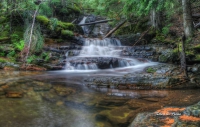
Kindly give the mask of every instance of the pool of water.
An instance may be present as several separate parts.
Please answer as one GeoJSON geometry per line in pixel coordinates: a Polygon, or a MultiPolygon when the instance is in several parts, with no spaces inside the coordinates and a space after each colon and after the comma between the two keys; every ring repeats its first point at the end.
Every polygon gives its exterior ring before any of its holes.
{"type": "MultiPolygon", "coordinates": [[[[99,76],[107,74],[109,76],[120,76],[120,73],[112,72],[112,71],[97,73],[98,72],[71,73],[62,71],[48,72],[8,72],[0,71],[0,126],[7,127],[84,127],[125,127],[129,125],[137,114],[141,112],[152,111],[159,109],[166,106],[179,106],[184,107],[195,103],[200,100],[200,93],[198,89],[184,90],[123,90],[107,88],[91,88],[84,85],[84,78],[95,76],[99,76]]],[[[123,75],[123,71],[119,71],[123,75]]]]}

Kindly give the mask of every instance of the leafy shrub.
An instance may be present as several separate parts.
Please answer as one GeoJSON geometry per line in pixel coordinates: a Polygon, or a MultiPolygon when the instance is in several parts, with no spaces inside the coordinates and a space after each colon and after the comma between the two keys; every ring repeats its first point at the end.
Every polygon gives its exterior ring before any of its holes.
{"type": "Polygon", "coordinates": [[[15,48],[16,49],[20,51],[22,51],[24,47],[25,42],[23,41],[25,40],[20,40],[19,42],[15,42],[14,44],[15,48]]]}

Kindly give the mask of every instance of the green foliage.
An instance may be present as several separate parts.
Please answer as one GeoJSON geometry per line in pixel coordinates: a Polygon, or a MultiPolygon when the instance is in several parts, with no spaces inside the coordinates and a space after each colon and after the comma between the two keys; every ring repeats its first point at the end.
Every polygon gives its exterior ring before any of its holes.
{"type": "Polygon", "coordinates": [[[11,41],[12,43],[16,43],[19,42],[20,39],[18,35],[17,34],[13,34],[9,37],[11,37],[11,41]]]}
{"type": "Polygon", "coordinates": [[[16,52],[14,50],[12,51],[11,52],[7,54],[7,58],[8,56],[10,58],[15,56],[16,54],[16,52]]]}
{"type": "Polygon", "coordinates": [[[162,32],[165,36],[166,35],[169,33],[169,29],[172,24],[168,24],[168,25],[162,28],[162,32]]]}
{"type": "MultiPolygon", "coordinates": [[[[33,52],[40,51],[42,48],[44,43],[44,39],[43,38],[40,30],[40,26],[36,24],[33,30],[32,39],[30,47],[30,51],[33,52]]],[[[28,46],[26,47],[28,47],[30,39],[31,25],[30,23],[29,26],[28,24],[25,32],[24,35],[24,40],[25,44],[24,47],[28,46]]]]}
{"type": "Polygon", "coordinates": [[[41,54],[42,59],[44,59],[44,61],[48,62],[46,61],[48,61],[50,57],[50,53],[44,52],[41,54]]]}
{"type": "Polygon", "coordinates": [[[49,20],[46,16],[38,15],[37,17],[36,15],[36,20],[45,25],[48,25],[49,24],[49,20]]]}
{"type": "Polygon", "coordinates": [[[32,55],[28,57],[26,61],[28,64],[32,63],[37,57],[34,55],[32,55]]]}
{"type": "Polygon", "coordinates": [[[52,16],[53,12],[53,8],[51,7],[49,3],[45,3],[43,2],[40,6],[40,10],[39,11],[41,15],[46,15],[48,17],[52,16]]]}
{"type": "Polygon", "coordinates": [[[156,72],[156,70],[150,67],[148,68],[147,68],[146,72],[148,73],[152,73],[156,72]]]}
{"type": "Polygon", "coordinates": [[[23,41],[25,40],[20,40],[19,42],[15,42],[14,44],[15,48],[16,49],[20,51],[22,51],[24,47],[25,42],[23,41]]]}
{"type": "Polygon", "coordinates": [[[3,57],[5,56],[5,53],[4,52],[0,52],[0,56],[3,57]]]}
{"type": "Polygon", "coordinates": [[[58,19],[56,18],[50,18],[50,28],[51,30],[55,30],[58,24],[58,19]]]}
{"type": "Polygon", "coordinates": [[[157,41],[161,42],[165,42],[165,39],[166,37],[158,31],[156,31],[156,37],[155,37],[157,41]]]}
{"type": "Polygon", "coordinates": [[[0,62],[2,63],[6,63],[7,61],[7,60],[0,58],[0,62]]]}

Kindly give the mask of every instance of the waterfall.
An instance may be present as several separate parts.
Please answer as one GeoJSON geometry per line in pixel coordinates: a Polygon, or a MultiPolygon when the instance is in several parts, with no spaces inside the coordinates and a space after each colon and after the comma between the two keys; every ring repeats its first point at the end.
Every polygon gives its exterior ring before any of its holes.
{"type": "MultiPolygon", "coordinates": [[[[141,62],[136,59],[132,58],[126,58],[125,56],[121,56],[123,53],[123,47],[118,39],[114,38],[106,38],[102,39],[98,38],[83,38],[83,44],[82,48],[76,48],[72,50],[67,51],[66,56],[66,58],[67,56],[65,69],[68,70],[94,70],[107,69],[111,69],[129,67],[135,66],[140,67],[138,66],[144,67],[148,65],[143,63],[145,62],[141,62]]],[[[84,24],[87,18],[88,17],[83,17],[82,21],[78,24],[84,24]]],[[[87,33],[85,28],[87,28],[83,26],[82,27],[84,31],[86,35],[87,33]]]]}
{"type": "MultiPolygon", "coordinates": [[[[79,24],[80,26],[80,24],[84,24],[87,18],[85,15],[79,24]]],[[[84,32],[85,35],[85,26],[81,26],[84,32]]]]}
{"type": "Polygon", "coordinates": [[[80,56],[91,56],[89,57],[96,56],[119,56],[119,55],[121,51],[122,50],[118,50],[114,48],[117,46],[121,46],[121,42],[119,40],[115,39],[111,39],[107,38],[103,39],[96,39],[98,38],[93,39],[89,38],[90,39],[86,39],[83,47],[80,53],[80,56]]]}

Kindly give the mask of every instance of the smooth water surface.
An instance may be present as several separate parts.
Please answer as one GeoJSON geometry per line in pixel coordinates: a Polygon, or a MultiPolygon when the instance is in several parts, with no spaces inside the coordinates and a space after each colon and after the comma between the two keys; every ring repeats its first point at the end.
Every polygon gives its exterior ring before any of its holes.
{"type": "MultiPolygon", "coordinates": [[[[0,104],[0,126],[5,127],[125,127],[129,125],[136,115],[137,113],[159,109],[165,106],[185,106],[193,104],[200,100],[200,94],[199,90],[126,90],[122,90],[106,88],[90,88],[84,85],[83,79],[97,75],[101,76],[103,73],[88,72],[80,73],[71,73],[62,71],[52,72],[7,72],[1,71],[0,80],[1,87],[0,90],[1,95],[0,104]],[[22,97],[17,98],[17,93],[23,93],[22,97]]],[[[117,72],[112,73],[111,71],[106,75],[113,75],[117,72]]],[[[117,76],[121,76],[119,72],[117,76]]]]}

